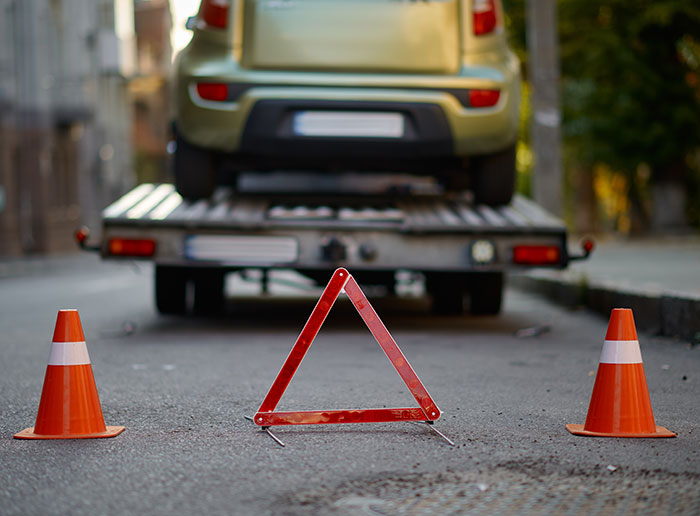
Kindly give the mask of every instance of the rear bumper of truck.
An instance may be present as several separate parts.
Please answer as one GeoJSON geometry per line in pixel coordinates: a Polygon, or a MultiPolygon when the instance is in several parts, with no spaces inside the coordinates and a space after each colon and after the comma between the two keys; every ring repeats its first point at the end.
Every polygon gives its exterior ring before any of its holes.
{"type": "Polygon", "coordinates": [[[106,259],[141,258],[168,265],[216,267],[231,270],[250,268],[287,268],[299,270],[328,270],[341,266],[360,271],[394,271],[403,269],[424,272],[502,271],[537,266],[564,268],[569,262],[564,224],[528,199],[516,195],[511,205],[495,208],[472,205],[468,199],[424,196],[358,197],[282,197],[233,194],[227,188],[219,188],[212,199],[191,203],[183,200],[170,184],[143,184],[104,209],[101,254],[106,259]]]}

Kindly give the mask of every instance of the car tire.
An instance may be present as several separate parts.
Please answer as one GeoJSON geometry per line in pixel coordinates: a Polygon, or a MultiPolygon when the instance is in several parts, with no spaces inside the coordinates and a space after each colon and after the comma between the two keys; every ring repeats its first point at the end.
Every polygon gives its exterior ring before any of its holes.
{"type": "Polygon", "coordinates": [[[154,277],[155,297],[156,308],[161,314],[168,315],[180,315],[185,314],[187,310],[186,299],[186,292],[188,277],[186,269],[179,267],[156,265],[154,277]]]}
{"type": "Polygon", "coordinates": [[[173,162],[173,174],[177,191],[183,198],[192,201],[208,198],[212,195],[215,187],[215,161],[213,153],[189,143],[177,133],[175,140],[176,146],[173,162]]]}
{"type": "Polygon", "coordinates": [[[503,293],[504,279],[504,272],[485,272],[483,273],[475,273],[469,283],[469,291],[470,305],[469,310],[472,315],[496,315],[501,311],[503,293]]]}
{"type": "Polygon", "coordinates": [[[516,152],[515,144],[504,150],[493,154],[478,156],[471,159],[470,164],[471,171],[470,175],[473,194],[475,203],[492,206],[505,205],[511,201],[514,192],[516,172],[515,168],[516,152]]]}

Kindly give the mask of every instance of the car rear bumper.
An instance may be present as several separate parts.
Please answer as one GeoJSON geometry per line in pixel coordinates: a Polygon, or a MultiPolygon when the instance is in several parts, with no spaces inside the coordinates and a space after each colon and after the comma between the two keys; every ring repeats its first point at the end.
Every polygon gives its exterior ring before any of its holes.
{"type": "Polygon", "coordinates": [[[381,102],[351,101],[307,100],[261,100],[256,102],[248,117],[238,150],[244,153],[256,155],[302,157],[313,155],[319,158],[342,156],[373,157],[436,157],[447,156],[452,153],[452,135],[443,111],[436,104],[395,102],[390,105],[381,102]],[[397,137],[344,137],[299,135],[295,127],[295,116],[300,113],[341,113],[352,110],[368,113],[381,113],[387,111],[401,115],[403,122],[402,135],[397,137]]]}
{"type": "Polygon", "coordinates": [[[459,74],[454,76],[261,71],[243,69],[233,60],[211,63],[190,59],[185,50],[178,64],[177,104],[176,121],[182,136],[198,146],[224,152],[283,153],[333,153],[343,149],[384,155],[461,157],[496,152],[512,145],[517,136],[519,112],[520,82],[515,58],[504,63],[496,62],[489,66],[464,67],[459,74]],[[355,139],[343,138],[294,137],[289,121],[295,112],[305,110],[356,110],[404,114],[407,128],[403,137],[395,140],[364,138],[355,139]],[[206,100],[200,97],[196,86],[197,82],[222,82],[230,85],[235,94],[223,101],[206,100]],[[501,91],[499,99],[495,106],[479,108],[468,106],[469,89],[493,89],[501,91]]]}

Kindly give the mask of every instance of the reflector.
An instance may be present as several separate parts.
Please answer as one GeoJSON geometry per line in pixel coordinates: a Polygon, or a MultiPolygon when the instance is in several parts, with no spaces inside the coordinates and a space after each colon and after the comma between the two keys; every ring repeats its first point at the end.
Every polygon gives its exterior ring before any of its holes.
{"type": "Polygon", "coordinates": [[[355,280],[346,269],[340,268],[335,271],[276,378],[273,383],[254,418],[254,422],[259,426],[317,424],[358,423],[404,421],[436,421],[441,413],[394,340],[371,305],[355,280]],[[419,405],[419,407],[370,409],[296,411],[275,412],[276,407],[339,295],[344,290],[347,295],[376,340],[419,405]]]}
{"type": "Polygon", "coordinates": [[[109,255],[126,256],[149,257],[155,255],[156,241],[149,239],[135,239],[111,238],[108,243],[109,255]]]}
{"type": "Polygon", "coordinates": [[[493,106],[498,103],[500,96],[500,90],[469,90],[469,99],[470,107],[489,107],[493,106]]]}
{"type": "Polygon", "coordinates": [[[228,2],[225,0],[203,0],[200,8],[199,15],[209,27],[226,28],[228,20],[228,2]]]}
{"type": "Polygon", "coordinates": [[[513,246],[513,263],[527,265],[550,265],[560,263],[561,254],[559,246],[527,245],[513,246]]]}
{"type": "Polygon", "coordinates": [[[228,94],[228,86],[224,83],[197,83],[197,92],[202,99],[216,101],[223,101],[227,100],[228,94]]]}

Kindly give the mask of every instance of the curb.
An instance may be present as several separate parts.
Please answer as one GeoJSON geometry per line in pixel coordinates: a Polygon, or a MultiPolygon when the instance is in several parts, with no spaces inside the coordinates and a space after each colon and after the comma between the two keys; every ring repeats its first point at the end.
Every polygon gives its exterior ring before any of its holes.
{"type": "Polygon", "coordinates": [[[522,274],[512,274],[508,279],[508,284],[519,289],[534,292],[568,308],[574,308],[583,306],[608,317],[613,308],[628,308],[633,309],[636,325],[639,329],[656,335],[680,338],[692,344],[700,343],[700,296],[674,292],[636,290],[633,286],[619,284],[612,282],[597,282],[589,280],[582,274],[577,277],[567,273],[556,271],[541,270],[522,274]]]}

